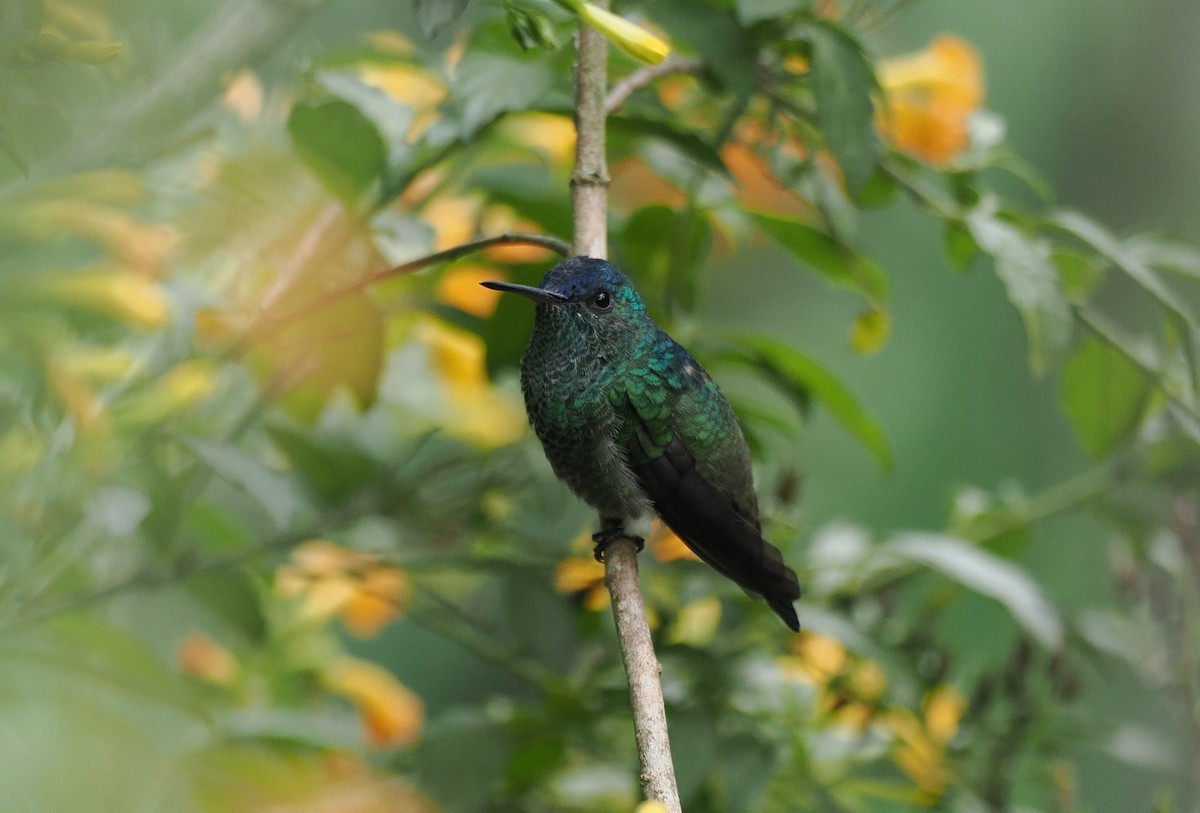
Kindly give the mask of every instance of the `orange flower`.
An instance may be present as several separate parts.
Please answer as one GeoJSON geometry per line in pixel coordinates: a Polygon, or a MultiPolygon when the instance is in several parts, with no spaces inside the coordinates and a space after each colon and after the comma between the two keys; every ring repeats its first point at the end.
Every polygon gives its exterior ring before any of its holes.
{"type": "Polygon", "coordinates": [[[949,35],[936,38],[924,52],[882,61],[879,68],[879,79],[886,92],[885,107],[877,112],[876,126],[884,139],[932,164],[945,165],[968,146],[967,118],[983,102],[984,90],[981,63],[977,53],[967,42],[949,35]]]}
{"type": "Polygon", "coordinates": [[[323,621],[337,614],[351,633],[363,638],[375,635],[383,626],[401,615],[410,589],[408,577],[403,571],[381,561],[370,553],[351,550],[323,540],[312,540],[298,547],[292,554],[292,561],[279,569],[276,575],[276,590],[281,596],[300,599],[301,617],[323,621]]]}
{"type": "Polygon", "coordinates": [[[445,272],[438,281],[436,293],[440,301],[483,319],[490,317],[495,310],[501,293],[480,286],[481,281],[495,279],[504,279],[504,275],[495,270],[476,265],[459,265],[445,272]]]}
{"type": "Polygon", "coordinates": [[[672,531],[661,521],[655,520],[654,529],[651,534],[650,545],[655,559],[662,563],[683,559],[700,561],[699,557],[672,531]]]}
{"type": "Polygon", "coordinates": [[[423,726],[424,712],[423,705],[418,697],[398,681],[389,671],[371,662],[353,658],[342,658],[334,663],[323,677],[325,684],[333,691],[346,697],[356,706],[362,718],[365,734],[371,744],[380,747],[401,747],[413,744],[417,739],[423,726]]]}
{"type": "Polygon", "coordinates": [[[229,650],[203,633],[194,633],[189,635],[180,643],[177,655],[179,666],[182,672],[209,683],[220,686],[229,686],[236,678],[238,671],[238,665],[235,657],[229,650]]]}
{"type": "Polygon", "coordinates": [[[569,595],[581,595],[584,608],[592,611],[604,610],[609,604],[611,598],[604,584],[605,566],[595,560],[591,554],[567,557],[560,562],[555,571],[555,587],[559,592],[569,595]]]}
{"type": "Polygon", "coordinates": [[[721,157],[736,181],[738,201],[747,208],[784,214],[799,214],[811,211],[811,206],[802,198],[783,186],[771,171],[766,162],[751,146],[737,142],[730,142],[721,149],[721,157]]]}

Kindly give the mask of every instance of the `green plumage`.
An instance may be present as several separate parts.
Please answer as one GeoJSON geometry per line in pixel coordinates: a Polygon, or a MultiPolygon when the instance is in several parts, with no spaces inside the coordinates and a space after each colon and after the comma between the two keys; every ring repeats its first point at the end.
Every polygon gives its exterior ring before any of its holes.
{"type": "Polygon", "coordinates": [[[694,358],[653,322],[636,290],[621,273],[604,261],[574,257],[552,268],[537,289],[503,283],[486,283],[489,287],[516,292],[538,301],[534,332],[522,359],[522,386],[530,421],[557,476],[581,498],[599,510],[604,528],[629,535],[646,526],[654,511],[705,561],[749,591],[763,595],[793,629],[799,628],[791,603],[800,593],[795,574],[784,565],[778,551],[762,539],[747,447],[734,413],[717,386],[694,358]]]}

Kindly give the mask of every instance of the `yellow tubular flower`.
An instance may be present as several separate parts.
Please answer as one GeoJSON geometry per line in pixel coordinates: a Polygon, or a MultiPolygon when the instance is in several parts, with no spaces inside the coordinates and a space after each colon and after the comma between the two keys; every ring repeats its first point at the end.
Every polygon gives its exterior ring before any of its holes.
{"type": "Polygon", "coordinates": [[[166,297],[158,285],[139,276],[118,271],[95,271],[69,275],[55,280],[49,284],[50,294],[64,302],[97,310],[111,315],[137,328],[152,329],[163,327],[168,322],[169,312],[166,297]]]}
{"type": "Polygon", "coordinates": [[[981,62],[978,55],[968,43],[954,36],[942,36],[932,42],[926,50],[911,55],[884,60],[880,63],[878,75],[885,92],[885,107],[877,112],[876,125],[883,138],[896,146],[936,165],[947,164],[968,146],[967,125],[968,116],[983,102],[984,90],[981,62]]]}
{"type": "Polygon", "coordinates": [[[452,327],[438,320],[429,319],[421,322],[416,331],[417,340],[425,346],[445,400],[445,408],[440,410],[436,420],[450,433],[482,447],[489,448],[514,442],[526,432],[527,424],[524,410],[518,402],[506,393],[491,386],[487,378],[483,342],[477,335],[452,327]]]}
{"type": "Polygon", "coordinates": [[[571,3],[572,8],[582,21],[596,30],[631,56],[640,61],[650,64],[659,64],[670,52],[669,44],[642,28],[617,15],[586,2],[571,3]]]}
{"type": "Polygon", "coordinates": [[[368,742],[377,747],[401,747],[412,745],[418,738],[423,725],[424,715],[423,705],[418,697],[395,678],[388,670],[368,661],[352,658],[342,658],[333,664],[323,677],[323,682],[333,691],[344,696],[354,704],[361,715],[368,742]]]}

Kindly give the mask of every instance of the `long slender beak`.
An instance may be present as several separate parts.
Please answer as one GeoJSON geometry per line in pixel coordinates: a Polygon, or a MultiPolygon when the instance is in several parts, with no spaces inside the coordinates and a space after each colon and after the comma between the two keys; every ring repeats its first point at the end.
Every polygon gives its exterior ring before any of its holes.
{"type": "Polygon", "coordinates": [[[567,297],[560,293],[539,288],[502,281],[482,281],[481,285],[487,288],[499,291],[515,293],[539,303],[550,304],[560,304],[567,301],[567,297]]]}

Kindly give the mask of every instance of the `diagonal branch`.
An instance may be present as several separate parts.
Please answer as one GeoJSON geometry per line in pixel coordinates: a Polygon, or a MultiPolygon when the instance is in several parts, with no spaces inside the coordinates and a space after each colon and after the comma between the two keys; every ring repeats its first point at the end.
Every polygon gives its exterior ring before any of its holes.
{"type": "Polygon", "coordinates": [[[570,246],[555,236],[533,233],[512,232],[479,239],[393,266],[373,272],[327,292],[311,303],[273,318],[265,318],[241,338],[235,350],[244,352],[265,336],[269,335],[292,323],[313,315],[335,302],[392,278],[417,271],[433,265],[452,261],[492,246],[511,245],[529,245],[542,247],[566,257],[570,252],[570,246]]]}
{"type": "Polygon", "coordinates": [[[656,65],[644,66],[614,85],[605,98],[605,113],[612,116],[633,93],[668,75],[698,73],[704,69],[705,63],[698,59],[686,59],[672,57],[656,65]]]}

